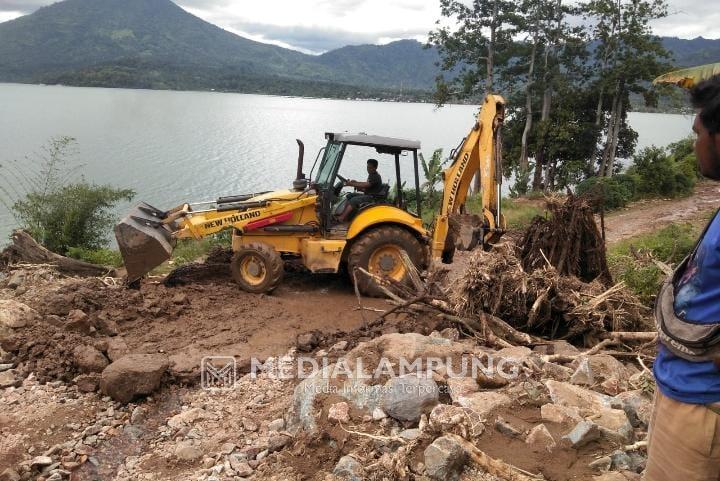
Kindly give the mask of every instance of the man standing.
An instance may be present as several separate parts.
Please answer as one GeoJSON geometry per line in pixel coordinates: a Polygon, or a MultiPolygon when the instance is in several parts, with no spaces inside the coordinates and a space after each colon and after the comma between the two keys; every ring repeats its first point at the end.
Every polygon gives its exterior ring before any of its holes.
{"type": "Polygon", "coordinates": [[[347,180],[345,183],[346,186],[354,187],[364,193],[362,194],[348,194],[348,202],[342,214],[337,219],[342,223],[346,222],[351,213],[359,208],[362,204],[369,203],[375,200],[375,196],[382,191],[382,180],[377,171],[378,165],[378,160],[370,158],[367,162],[367,166],[368,178],[366,182],[347,180]]]}
{"type": "MultiPolygon", "coordinates": [[[[712,340],[720,340],[720,229],[720,215],[716,214],[690,256],[676,271],[672,284],[666,284],[658,296],[656,314],[661,342],[654,369],[658,389],[650,426],[647,467],[644,481],[720,481],[720,356],[720,350],[712,340]]],[[[693,127],[696,137],[694,147],[700,172],[709,179],[720,180],[720,74],[698,84],[691,92],[692,104],[698,111],[693,127]]]]}

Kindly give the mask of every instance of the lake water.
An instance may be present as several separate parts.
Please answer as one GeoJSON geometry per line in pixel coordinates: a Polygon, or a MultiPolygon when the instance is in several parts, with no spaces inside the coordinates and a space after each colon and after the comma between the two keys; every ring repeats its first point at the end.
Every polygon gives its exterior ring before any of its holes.
{"type": "MultiPolygon", "coordinates": [[[[0,164],[13,161],[29,165],[50,138],[69,135],[78,139],[72,161],[83,165],[79,172],[89,181],[133,189],[138,193],[134,201],[143,200],[160,208],[169,208],[187,201],[211,200],[219,196],[289,187],[295,176],[297,152],[296,137],[306,142],[306,174],[317,152],[325,144],[323,132],[361,132],[421,140],[423,153],[428,157],[435,148],[444,148],[446,153],[457,145],[472,125],[477,107],[450,105],[438,110],[429,104],[420,104],[292,98],[225,93],[159,91],[0,84],[0,164]]],[[[688,116],[644,113],[630,113],[630,123],[639,134],[639,147],[653,145],[664,146],[691,134],[692,117],[688,116]]],[[[4,243],[15,222],[7,209],[0,204],[0,244],[4,243]]],[[[363,177],[364,161],[343,167],[343,171],[357,178],[363,177]]],[[[403,159],[403,176],[412,185],[410,159],[403,159]]],[[[392,170],[381,165],[380,171],[386,179],[394,177],[392,170]]]]}

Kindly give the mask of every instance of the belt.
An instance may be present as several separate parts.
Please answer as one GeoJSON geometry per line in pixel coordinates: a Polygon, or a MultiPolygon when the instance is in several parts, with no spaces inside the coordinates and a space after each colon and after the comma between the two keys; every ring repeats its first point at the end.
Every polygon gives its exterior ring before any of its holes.
{"type": "Polygon", "coordinates": [[[710,404],[706,405],[707,408],[716,414],[720,415],[720,403],[712,403],[714,404],[710,404]]]}

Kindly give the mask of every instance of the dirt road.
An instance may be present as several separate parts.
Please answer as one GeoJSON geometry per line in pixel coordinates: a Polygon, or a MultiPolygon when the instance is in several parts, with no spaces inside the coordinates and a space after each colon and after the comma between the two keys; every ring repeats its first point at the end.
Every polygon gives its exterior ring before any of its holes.
{"type": "Polygon", "coordinates": [[[625,209],[607,215],[605,225],[607,242],[612,243],[641,234],[650,232],[674,222],[683,222],[704,221],[709,213],[720,207],[720,184],[714,182],[706,181],[698,184],[693,195],[689,197],[678,199],[668,199],[644,200],[632,203],[625,209]]]}

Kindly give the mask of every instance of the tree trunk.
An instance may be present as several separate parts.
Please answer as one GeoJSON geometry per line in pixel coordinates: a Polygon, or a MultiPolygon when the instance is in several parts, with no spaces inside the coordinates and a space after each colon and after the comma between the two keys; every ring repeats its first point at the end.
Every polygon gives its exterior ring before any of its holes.
{"type": "Polygon", "coordinates": [[[606,140],[601,163],[598,173],[599,176],[611,176],[615,159],[616,147],[617,149],[622,113],[622,93],[624,88],[621,80],[618,80],[615,87],[610,118],[608,123],[606,140]]]}
{"type": "Polygon", "coordinates": [[[17,230],[12,233],[11,239],[13,243],[4,249],[0,255],[0,266],[10,266],[17,263],[38,264],[46,264],[51,265],[61,272],[69,275],[86,276],[105,276],[114,274],[114,268],[101,266],[62,256],[48,250],[36,242],[26,231],[21,230],[17,230]]]}
{"type": "Polygon", "coordinates": [[[521,149],[519,163],[519,175],[525,175],[529,172],[528,149],[528,139],[532,126],[532,90],[535,60],[537,50],[538,34],[538,27],[536,22],[536,27],[533,36],[533,43],[528,70],[528,77],[526,85],[526,103],[525,107],[526,119],[521,141],[521,149]]]}

